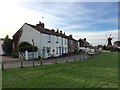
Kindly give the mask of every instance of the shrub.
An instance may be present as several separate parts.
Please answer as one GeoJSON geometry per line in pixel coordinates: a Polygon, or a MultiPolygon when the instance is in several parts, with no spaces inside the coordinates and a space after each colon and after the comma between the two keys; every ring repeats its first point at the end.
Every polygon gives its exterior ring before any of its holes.
{"type": "Polygon", "coordinates": [[[21,42],[19,45],[19,50],[20,52],[29,51],[27,52],[32,52],[34,48],[34,52],[35,52],[38,50],[37,46],[34,46],[27,42],[21,42]]]}
{"type": "Polygon", "coordinates": [[[9,38],[8,34],[4,39],[4,41],[2,45],[2,48],[4,52],[4,54],[10,56],[8,55],[12,55],[12,46],[13,40],[9,38]]]}

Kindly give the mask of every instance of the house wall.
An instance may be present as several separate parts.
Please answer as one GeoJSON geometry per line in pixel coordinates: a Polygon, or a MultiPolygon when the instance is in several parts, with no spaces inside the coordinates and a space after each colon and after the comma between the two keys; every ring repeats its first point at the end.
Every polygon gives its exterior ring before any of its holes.
{"type": "Polygon", "coordinates": [[[89,47],[89,43],[87,41],[79,40],[78,43],[78,48],[83,47],[89,47]]]}
{"type": "Polygon", "coordinates": [[[77,47],[78,49],[78,42],[72,39],[69,39],[68,42],[68,51],[69,53],[74,52],[77,47]]]}
{"type": "Polygon", "coordinates": [[[32,44],[32,39],[34,39],[34,45],[38,47],[38,55],[42,57],[43,58],[47,58],[52,56],[56,57],[62,55],[64,53],[68,53],[68,40],[59,36],[51,35],[50,34],[51,40],[49,41],[48,37],[49,39],[49,34],[45,34],[38,31],[26,24],[23,26],[23,29],[21,37],[19,41],[19,43],[25,41],[26,41],[32,44]]]}
{"type": "Polygon", "coordinates": [[[29,43],[33,44],[32,41],[33,38],[34,40],[34,45],[38,47],[38,52],[40,56],[41,52],[40,54],[41,44],[40,42],[41,40],[41,37],[40,39],[41,33],[39,31],[35,30],[31,27],[25,24],[24,23],[22,34],[20,38],[19,43],[25,41],[29,42],[29,43]]]}
{"type": "Polygon", "coordinates": [[[55,51],[54,54],[54,56],[58,56],[62,55],[62,39],[61,41],[62,37],[58,36],[54,36],[53,43],[55,44],[53,46],[55,51]]]}
{"type": "Polygon", "coordinates": [[[63,53],[68,53],[68,39],[64,38],[63,39],[63,53]]]}
{"type": "Polygon", "coordinates": [[[2,45],[4,41],[2,40],[0,40],[0,55],[3,55],[4,53],[2,49],[2,45]]]}

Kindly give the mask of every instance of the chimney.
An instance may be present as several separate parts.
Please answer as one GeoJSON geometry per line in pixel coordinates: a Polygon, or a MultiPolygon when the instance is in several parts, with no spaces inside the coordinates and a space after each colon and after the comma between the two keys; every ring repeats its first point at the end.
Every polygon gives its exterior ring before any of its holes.
{"type": "Polygon", "coordinates": [[[44,23],[41,23],[41,27],[44,28],[45,24],[44,26],[44,23]]]}
{"type": "Polygon", "coordinates": [[[51,31],[55,32],[55,30],[53,28],[51,31]]]}
{"type": "Polygon", "coordinates": [[[62,35],[65,35],[65,31],[64,34],[62,35]]]}
{"type": "Polygon", "coordinates": [[[86,38],[84,38],[84,41],[86,41],[86,38]]]}
{"type": "Polygon", "coordinates": [[[59,33],[59,29],[58,28],[56,32],[59,33]]]}
{"type": "Polygon", "coordinates": [[[37,26],[41,26],[39,27],[44,28],[45,24],[44,26],[44,23],[41,23],[39,20],[39,24],[35,25],[37,26]]]}
{"type": "Polygon", "coordinates": [[[39,20],[39,25],[41,25],[41,22],[39,20]]]}
{"type": "Polygon", "coordinates": [[[62,31],[60,31],[60,34],[62,34],[62,31]]]}

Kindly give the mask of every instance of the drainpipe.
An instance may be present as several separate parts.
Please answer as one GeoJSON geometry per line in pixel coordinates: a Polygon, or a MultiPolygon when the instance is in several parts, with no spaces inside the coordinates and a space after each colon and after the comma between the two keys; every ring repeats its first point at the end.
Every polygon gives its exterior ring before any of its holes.
{"type": "Polygon", "coordinates": [[[61,49],[63,55],[63,37],[62,39],[62,51],[61,49]]]}
{"type": "Polygon", "coordinates": [[[53,36],[53,48],[52,53],[53,51],[53,57],[54,55],[54,50],[55,52],[54,47],[54,34],[53,36]]]}

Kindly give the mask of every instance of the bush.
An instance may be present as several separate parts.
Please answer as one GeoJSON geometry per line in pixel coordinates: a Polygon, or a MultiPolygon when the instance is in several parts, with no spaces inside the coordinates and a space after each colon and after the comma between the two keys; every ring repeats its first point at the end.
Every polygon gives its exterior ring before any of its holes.
{"type": "Polygon", "coordinates": [[[35,52],[38,50],[37,46],[34,46],[27,42],[21,42],[19,45],[19,50],[20,52],[29,51],[27,52],[32,52],[34,48],[34,52],[35,52]]]}
{"type": "Polygon", "coordinates": [[[9,38],[8,34],[4,39],[4,41],[2,45],[2,48],[4,52],[4,54],[9,56],[12,55],[12,46],[13,40],[9,38]]]}
{"type": "Polygon", "coordinates": [[[19,47],[31,45],[29,42],[21,42],[19,45],[19,47]]]}

